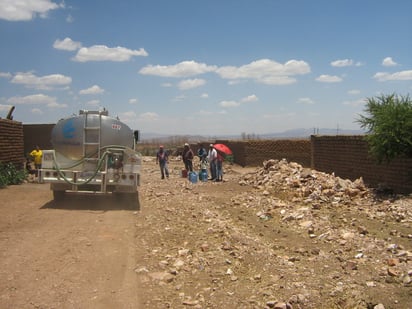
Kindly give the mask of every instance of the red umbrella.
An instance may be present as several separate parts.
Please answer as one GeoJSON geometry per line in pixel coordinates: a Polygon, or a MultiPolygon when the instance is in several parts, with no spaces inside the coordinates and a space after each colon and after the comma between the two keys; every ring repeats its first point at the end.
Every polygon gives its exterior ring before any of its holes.
{"type": "Polygon", "coordinates": [[[217,150],[227,155],[231,155],[232,153],[231,149],[227,146],[223,144],[214,144],[213,147],[217,150]]]}

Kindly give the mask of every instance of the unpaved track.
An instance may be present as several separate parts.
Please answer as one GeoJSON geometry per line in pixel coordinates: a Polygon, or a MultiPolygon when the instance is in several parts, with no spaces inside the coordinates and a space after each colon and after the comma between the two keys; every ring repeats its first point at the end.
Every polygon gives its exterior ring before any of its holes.
{"type": "Polygon", "coordinates": [[[69,196],[64,202],[57,204],[52,201],[52,194],[47,184],[30,184],[11,186],[0,191],[0,249],[0,308],[139,308],[138,283],[133,269],[136,261],[135,230],[136,211],[132,209],[124,209],[109,198],[101,196],[69,196]]]}
{"type": "MultiPolygon", "coordinates": [[[[171,174],[169,179],[161,180],[159,168],[153,157],[144,157],[142,169],[142,185],[140,189],[140,211],[128,208],[109,197],[90,195],[68,195],[62,202],[54,203],[48,185],[32,183],[0,189],[0,308],[94,308],[140,308],[251,309],[272,308],[276,302],[293,304],[293,309],[369,309],[380,303],[387,309],[409,309],[412,293],[411,248],[412,196],[389,200],[358,198],[346,203],[333,204],[334,199],[317,204],[305,203],[294,189],[282,190],[276,187],[263,187],[238,184],[245,176],[254,178],[260,173],[254,168],[224,165],[224,182],[200,182],[193,184],[179,176],[183,163],[173,158],[169,165],[171,174]]],[[[268,176],[264,173],[255,179],[268,176]]]]}

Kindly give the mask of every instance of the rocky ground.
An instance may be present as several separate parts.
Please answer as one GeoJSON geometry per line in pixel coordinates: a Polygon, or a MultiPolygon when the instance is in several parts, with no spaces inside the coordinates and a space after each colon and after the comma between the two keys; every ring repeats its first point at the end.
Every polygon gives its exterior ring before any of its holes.
{"type": "Polygon", "coordinates": [[[171,178],[162,180],[154,157],[143,157],[140,210],[132,209],[109,198],[93,196],[72,196],[59,203],[53,201],[48,185],[29,183],[0,190],[0,263],[0,308],[295,308],[332,308],[401,309],[411,308],[412,290],[412,196],[386,196],[367,189],[361,179],[351,181],[305,168],[294,162],[267,160],[258,168],[224,164],[224,182],[192,182],[180,176],[182,162],[172,157],[170,164],[171,178]]]}
{"type": "Polygon", "coordinates": [[[362,179],[352,181],[304,168],[298,164],[285,161],[268,160],[259,168],[242,168],[225,164],[224,183],[206,182],[191,183],[184,179],[177,179],[182,162],[171,162],[172,179],[161,181],[152,157],[144,159],[144,174],[147,182],[142,189],[143,208],[137,223],[137,245],[144,249],[144,257],[135,269],[141,280],[145,292],[143,301],[146,308],[181,308],[185,307],[204,308],[410,308],[412,296],[412,198],[407,196],[379,196],[364,186],[362,179]]]}

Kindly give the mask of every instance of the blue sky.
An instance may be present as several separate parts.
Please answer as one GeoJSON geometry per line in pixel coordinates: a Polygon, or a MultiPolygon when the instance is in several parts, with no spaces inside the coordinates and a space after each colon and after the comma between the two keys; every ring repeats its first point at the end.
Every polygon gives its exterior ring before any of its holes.
{"type": "Polygon", "coordinates": [[[312,0],[174,0],[108,0],[102,1],[0,0],[0,117],[4,118],[11,106],[15,106],[14,119],[25,123],[54,123],[83,109],[94,110],[106,108],[112,116],[117,116],[134,129],[165,134],[202,134],[208,136],[227,134],[264,134],[299,128],[326,128],[359,129],[356,119],[364,111],[365,98],[394,93],[407,96],[412,90],[412,0],[312,0]]]}

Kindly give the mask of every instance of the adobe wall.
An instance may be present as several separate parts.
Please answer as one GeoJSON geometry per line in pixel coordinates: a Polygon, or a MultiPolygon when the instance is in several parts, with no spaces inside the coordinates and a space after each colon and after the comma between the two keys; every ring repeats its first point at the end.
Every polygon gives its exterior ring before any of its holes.
{"type": "MultiPolygon", "coordinates": [[[[244,141],[216,140],[215,143],[223,143],[229,146],[234,154],[234,162],[242,166],[261,166],[264,160],[273,159],[286,159],[314,169],[352,180],[363,177],[365,183],[371,187],[377,187],[382,184],[392,188],[399,193],[412,193],[412,158],[397,158],[389,164],[379,164],[368,155],[368,145],[362,136],[311,136],[311,140],[266,140],[244,141]]],[[[43,149],[51,149],[50,136],[54,124],[28,125],[23,125],[19,122],[0,118],[0,161],[9,161],[19,164],[24,162],[24,154],[30,152],[37,143],[43,149]]],[[[208,142],[203,144],[207,146],[208,142]]]]}
{"type": "Polygon", "coordinates": [[[51,131],[55,124],[23,124],[24,142],[24,154],[30,153],[35,147],[37,145],[43,150],[48,149],[52,149],[51,138],[51,131]]]}
{"type": "Polygon", "coordinates": [[[17,169],[23,168],[25,160],[24,155],[23,127],[22,123],[15,121],[7,119],[0,119],[0,162],[7,163],[11,162],[15,165],[17,169]]]}
{"type": "Polygon", "coordinates": [[[389,163],[378,164],[375,159],[368,154],[368,145],[362,136],[311,136],[312,169],[329,173],[333,173],[337,176],[354,180],[361,177],[368,186],[376,188],[381,185],[387,186],[400,193],[408,193],[412,192],[412,158],[398,158],[389,163]]]}
{"type": "Polygon", "coordinates": [[[306,167],[311,167],[311,143],[309,139],[305,140],[291,139],[289,140],[266,140],[244,141],[216,141],[216,143],[223,143],[229,146],[234,153],[234,162],[242,166],[261,166],[264,161],[270,159],[285,159],[296,162],[306,167]]]}

